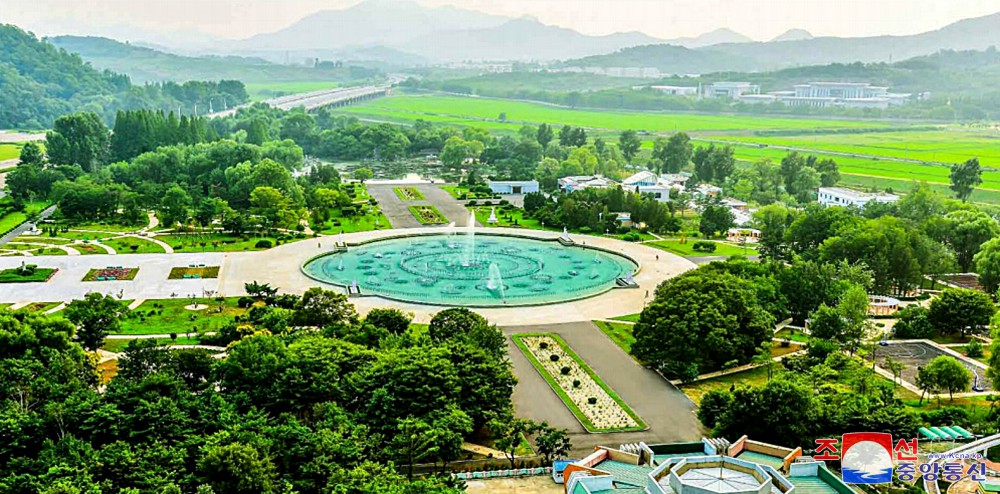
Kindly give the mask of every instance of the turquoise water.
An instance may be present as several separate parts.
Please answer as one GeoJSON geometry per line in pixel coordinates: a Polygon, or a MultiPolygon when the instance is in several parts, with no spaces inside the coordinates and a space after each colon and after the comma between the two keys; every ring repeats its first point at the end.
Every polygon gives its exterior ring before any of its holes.
{"type": "Polygon", "coordinates": [[[623,256],[578,246],[564,246],[555,241],[477,234],[471,237],[467,234],[441,234],[382,240],[351,248],[346,252],[333,252],[307,262],[303,269],[308,276],[323,282],[346,287],[355,282],[363,295],[376,295],[397,300],[437,305],[482,307],[548,304],[593,296],[614,287],[618,278],[624,278],[635,271],[637,265],[623,256]]]}

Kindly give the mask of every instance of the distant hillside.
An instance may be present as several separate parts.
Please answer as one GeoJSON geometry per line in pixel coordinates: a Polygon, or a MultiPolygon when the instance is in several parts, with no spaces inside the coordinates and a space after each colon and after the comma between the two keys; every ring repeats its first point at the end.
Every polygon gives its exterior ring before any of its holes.
{"type": "Polygon", "coordinates": [[[885,36],[850,38],[826,37],[813,37],[806,31],[792,30],[769,42],[745,42],[717,44],[694,49],[704,55],[687,63],[686,57],[697,57],[694,53],[679,51],[675,44],[665,44],[627,48],[616,53],[564,62],[568,66],[628,67],[655,67],[672,72],[752,71],[761,72],[799,66],[811,66],[835,63],[874,62],[892,62],[935,53],[942,50],[983,50],[989,47],[1000,45],[1000,13],[987,16],[959,21],[937,30],[910,36],[885,36]],[[688,64],[701,68],[700,70],[686,69],[688,64]]]}
{"type": "Polygon", "coordinates": [[[823,37],[794,41],[759,43],[726,44],[713,46],[712,50],[755,61],[759,71],[801,65],[813,65],[830,63],[875,62],[897,61],[935,53],[941,50],[983,50],[991,46],[1000,45],[1000,13],[982,17],[962,20],[934,31],[908,36],[886,36],[851,38],[823,37]]]}
{"type": "Polygon", "coordinates": [[[46,40],[69,52],[78,54],[95,67],[129,75],[136,82],[149,82],[230,79],[248,82],[275,82],[316,80],[347,81],[358,75],[346,67],[314,68],[299,66],[282,66],[257,58],[231,57],[187,57],[98,37],[59,36],[46,40]]]}
{"type": "Polygon", "coordinates": [[[791,29],[772,39],[771,42],[794,41],[799,41],[812,39],[815,37],[810,32],[802,29],[791,29]]]}
{"type": "Polygon", "coordinates": [[[439,32],[413,39],[406,45],[409,50],[430,58],[453,61],[476,59],[481,60],[552,60],[570,58],[616,50],[624,47],[655,42],[655,39],[640,33],[622,33],[605,36],[588,36],[569,29],[546,25],[534,19],[523,18],[510,21],[496,27],[484,29],[473,29],[439,32]]]}
{"type": "Polygon", "coordinates": [[[664,73],[679,74],[697,74],[727,71],[747,71],[755,69],[753,62],[708,49],[696,50],[680,46],[670,45],[646,45],[622,49],[612,54],[592,56],[566,61],[560,65],[567,67],[655,67],[664,73]]]}
{"type": "Polygon", "coordinates": [[[219,103],[224,98],[231,104],[241,103],[248,98],[242,83],[232,81],[216,83],[194,83],[183,86],[172,84],[140,87],[132,85],[128,77],[107,71],[99,71],[83,61],[78,55],[71,54],[14,26],[0,24],[0,128],[47,128],[58,116],[75,111],[94,111],[110,122],[118,109],[150,108],[155,109],[174,109],[180,106],[189,108],[195,103],[205,104],[212,97],[219,103]]]}
{"type": "Polygon", "coordinates": [[[342,51],[374,46],[390,47],[405,53],[416,54],[430,61],[498,60],[556,60],[610,52],[624,47],[660,42],[655,38],[639,33],[623,33],[604,36],[588,36],[572,30],[544,24],[532,18],[515,19],[452,7],[429,8],[408,0],[368,0],[348,8],[315,13],[277,32],[259,35],[236,42],[219,44],[219,49],[229,52],[263,54],[271,51],[271,56],[288,51],[298,54],[326,50],[342,51]]]}
{"type": "Polygon", "coordinates": [[[753,42],[754,40],[742,34],[727,28],[722,28],[694,37],[685,37],[667,40],[665,42],[666,44],[675,45],[691,48],[696,48],[728,43],[740,43],[753,42]]]}

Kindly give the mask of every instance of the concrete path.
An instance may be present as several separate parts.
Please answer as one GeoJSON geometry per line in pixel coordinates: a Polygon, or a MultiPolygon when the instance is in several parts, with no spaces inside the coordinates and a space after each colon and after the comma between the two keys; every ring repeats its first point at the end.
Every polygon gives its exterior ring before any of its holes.
{"type": "Polygon", "coordinates": [[[81,255],[79,251],[68,246],[69,245],[51,243],[35,242],[15,241],[17,242],[9,242],[10,245],[25,245],[36,246],[39,248],[57,248],[64,251],[67,255],[72,256],[77,255],[75,256],[81,255]]]}
{"type": "Polygon", "coordinates": [[[158,245],[164,249],[165,253],[171,254],[174,253],[173,247],[163,241],[150,236],[150,237],[145,236],[136,234],[123,235],[123,237],[134,238],[154,243],[158,245]]]}
{"type": "Polygon", "coordinates": [[[158,225],[159,227],[159,222],[158,218],[154,212],[148,210],[147,214],[148,218],[148,222],[147,226],[140,230],[140,231],[144,232],[154,230],[158,225]]]}
{"type": "Polygon", "coordinates": [[[82,241],[74,241],[72,245],[84,244],[94,246],[104,250],[107,254],[112,255],[116,255],[117,253],[115,249],[109,246],[99,242],[95,241],[84,242],[82,241]]]}
{"type": "MultiPolygon", "coordinates": [[[[11,241],[22,234],[33,229],[34,224],[29,217],[29,220],[16,227],[8,233],[0,237],[0,246],[1,246],[11,241]]],[[[53,205],[42,211],[39,215],[39,221],[46,219],[55,212],[57,206],[53,205]]]]}
{"type": "Polygon", "coordinates": [[[130,310],[134,310],[144,303],[146,299],[135,299],[126,307],[130,310]]]}
{"type": "Polygon", "coordinates": [[[519,381],[514,393],[515,408],[518,415],[539,421],[546,420],[552,425],[569,429],[575,451],[582,453],[591,451],[596,444],[616,446],[622,443],[644,441],[651,443],[697,440],[706,434],[695,415],[696,407],[683,393],[654,371],[642,367],[590,322],[579,322],[538,326],[503,327],[505,334],[547,332],[559,334],[566,342],[649,426],[649,430],[640,432],[601,434],[588,434],[519,349],[509,340],[508,349],[519,381]]]}
{"type": "Polygon", "coordinates": [[[53,314],[64,309],[65,309],[68,304],[65,302],[63,302],[58,305],[50,309],[49,309],[44,312],[46,314],[53,314]]]}
{"type": "MultiPolygon", "coordinates": [[[[369,194],[378,201],[382,211],[394,228],[418,228],[422,226],[409,210],[409,206],[420,205],[433,205],[442,213],[449,222],[454,222],[456,226],[461,227],[467,226],[469,218],[469,210],[436,184],[419,184],[405,185],[409,187],[414,187],[424,195],[424,200],[403,201],[396,194],[393,188],[402,186],[397,184],[367,184],[369,194]]],[[[482,225],[477,222],[478,227],[482,225]]]]}

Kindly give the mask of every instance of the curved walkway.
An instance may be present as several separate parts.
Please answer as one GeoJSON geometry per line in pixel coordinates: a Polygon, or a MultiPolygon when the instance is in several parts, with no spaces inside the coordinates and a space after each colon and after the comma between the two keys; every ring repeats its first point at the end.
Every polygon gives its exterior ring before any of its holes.
{"type": "Polygon", "coordinates": [[[82,254],[79,251],[69,246],[69,244],[43,243],[39,242],[27,242],[15,241],[8,244],[17,245],[26,245],[37,246],[40,248],[57,248],[64,251],[68,256],[78,256],[82,254]]]}
{"type": "MultiPolygon", "coordinates": [[[[332,251],[338,237],[321,237],[313,240],[285,244],[265,251],[156,254],[120,254],[112,261],[116,265],[140,268],[134,281],[81,282],[89,269],[106,267],[110,260],[103,256],[39,256],[32,261],[40,266],[60,268],[60,275],[45,283],[23,283],[14,290],[0,290],[0,302],[69,301],[94,291],[119,295],[131,299],[149,299],[196,295],[211,291],[223,296],[240,296],[245,294],[244,284],[255,280],[268,283],[286,293],[301,294],[310,287],[321,286],[343,292],[343,288],[319,283],[305,276],[300,269],[302,264],[317,255],[332,251]],[[216,279],[168,280],[171,267],[201,264],[222,266],[221,278],[216,279]]],[[[645,306],[645,291],[652,292],[660,282],[694,268],[695,264],[681,257],[639,244],[634,244],[611,238],[571,235],[574,240],[629,256],[639,263],[640,268],[635,277],[639,289],[613,289],[601,295],[581,300],[527,308],[515,307],[474,309],[496,324],[515,325],[547,324],[596,320],[640,312],[645,306]]],[[[416,323],[424,323],[445,307],[392,301],[377,296],[351,298],[361,315],[376,307],[394,307],[414,314],[416,323]]],[[[349,243],[420,233],[441,233],[441,227],[400,230],[385,230],[344,234],[344,240],[349,243]]],[[[556,239],[561,235],[557,232],[498,228],[489,228],[487,234],[529,236],[542,239],[556,239]]],[[[2,257],[0,261],[0,269],[19,266],[20,258],[2,257]]]]}
{"type": "Polygon", "coordinates": [[[151,236],[148,237],[146,236],[135,234],[128,234],[115,238],[133,238],[142,240],[149,241],[158,245],[164,249],[165,253],[170,254],[174,253],[173,247],[163,241],[151,236]]]}
{"type": "Polygon", "coordinates": [[[74,241],[71,245],[84,244],[93,246],[101,248],[107,252],[105,253],[112,255],[116,255],[117,253],[115,249],[111,247],[97,241],[90,241],[86,242],[82,241],[74,241]]]}

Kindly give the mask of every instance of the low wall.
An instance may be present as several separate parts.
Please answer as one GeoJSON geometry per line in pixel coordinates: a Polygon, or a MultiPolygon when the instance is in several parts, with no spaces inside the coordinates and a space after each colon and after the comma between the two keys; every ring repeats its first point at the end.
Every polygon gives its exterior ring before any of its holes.
{"type": "Polygon", "coordinates": [[[738,440],[731,444],[726,454],[727,456],[734,457],[738,456],[745,448],[746,444],[748,440],[748,436],[744,435],[738,439],[738,440]]]}

